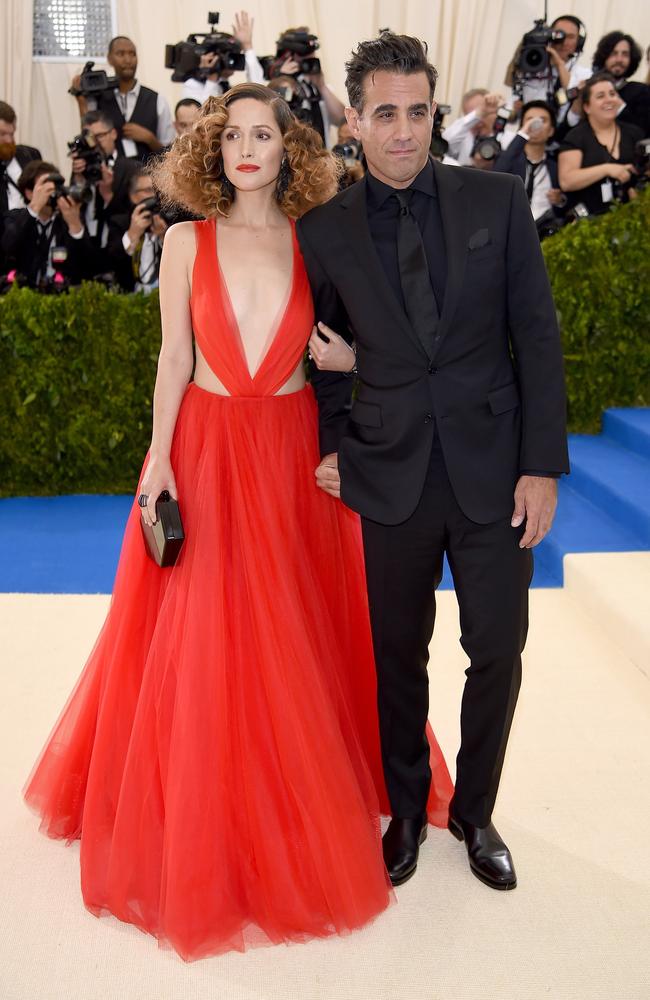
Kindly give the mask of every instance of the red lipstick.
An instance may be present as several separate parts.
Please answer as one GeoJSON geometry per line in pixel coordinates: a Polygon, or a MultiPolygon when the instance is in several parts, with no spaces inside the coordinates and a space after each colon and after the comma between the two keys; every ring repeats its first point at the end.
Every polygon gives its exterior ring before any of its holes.
{"type": "Polygon", "coordinates": [[[236,167],[237,170],[243,172],[254,172],[260,169],[258,166],[251,164],[242,164],[236,167]]]}

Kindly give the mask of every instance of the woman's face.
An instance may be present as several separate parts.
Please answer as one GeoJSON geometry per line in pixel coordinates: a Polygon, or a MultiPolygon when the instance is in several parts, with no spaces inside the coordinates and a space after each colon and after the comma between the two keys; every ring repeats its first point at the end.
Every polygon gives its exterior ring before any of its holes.
{"type": "Polygon", "coordinates": [[[615,120],[620,103],[620,100],[613,84],[607,81],[603,81],[594,85],[591,89],[588,103],[584,104],[584,109],[590,118],[605,123],[610,122],[615,120]]]}
{"type": "Polygon", "coordinates": [[[234,187],[242,192],[258,190],[276,183],[284,151],[283,139],[271,106],[251,98],[242,98],[234,102],[229,109],[228,121],[222,133],[221,148],[225,174],[234,187]]]}

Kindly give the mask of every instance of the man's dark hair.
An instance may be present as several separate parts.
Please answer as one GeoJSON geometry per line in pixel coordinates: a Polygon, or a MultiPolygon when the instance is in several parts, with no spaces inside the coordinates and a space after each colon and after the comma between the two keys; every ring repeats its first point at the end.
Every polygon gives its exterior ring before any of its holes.
{"type": "Polygon", "coordinates": [[[140,178],[145,177],[150,178],[149,172],[145,169],[137,168],[130,173],[128,187],[129,195],[134,193],[140,178]]]}
{"type": "Polygon", "coordinates": [[[631,77],[636,73],[642,58],[642,49],[631,35],[615,30],[604,35],[599,41],[593,59],[593,65],[594,71],[603,71],[606,61],[620,42],[624,41],[628,43],[630,51],[630,63],[625,75],[631,77]]]}
{"type": "Polygon", "coordinates": [[[24,199],[27,190],[33,190],[35,183],[41,175],[53,173],[59,173],[58,167],[44,160],[31,160],[23,169],[17,182],[17,186],[24,199]]]}
{"type": "Polygon", "coordinates": [[[532,109],[540,109],[546,111],[550,118],[551,123],[554,129],[556,126],[556,113],[550,104],[542,100],[531,100],[522,107],[521,114],[521,121],[522,123],[527,112],[532,109]]]}
{"type": "Polygon", "coordinates": [[[346,64],[346,87],[350,104],[357,112],[362,113],[364,96],[363,88],[366,77],[380,71],[385,71],[407,75],[423,72],[427,75],[430,89],[430,99],[433,100],[438,73],[427,57],[428,49],[427,44],[414,37],[383,31],[378,38],[360,43],[346,64]]]}
{"type": "Polygon", "coordinates": [[[11,124],[15,124],[16,120],[16,114],[14,109],[5,101],[0,101],[0,119],[11,124]]]}
{"type": "Polygon", "coordinates": [[[184,98],[179,100],[175,107],[174,112],[175,118],[179,109],[183,107],[188,107],[201,108],[201,103],[197,100],[190,98],[184,98]]]}
{"type": "Polygon", "coordinates": [[[131,43],[135,47],[135,43],[127,36],[119,35],[112,38],[109,43],[108,50],[108,55],[110,55],[115,44],[119,41],[124,40],[131,43]]]}
{"type": "Polygon", "coordinates": [[[86,127],[93,124],[100,123],[110,130],[116,127],[111,118],[104,112],[97,110],[93,110],[86,113],[82,118],[81,123],[82,127],[86,127]]]}

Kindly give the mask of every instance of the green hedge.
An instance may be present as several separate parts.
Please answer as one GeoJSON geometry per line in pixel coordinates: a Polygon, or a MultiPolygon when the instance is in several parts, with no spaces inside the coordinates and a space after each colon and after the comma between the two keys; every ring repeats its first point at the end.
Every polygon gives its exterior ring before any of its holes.
{"type": "Polygon", "coordinates": [[[613,208],[607,215],[580,221],[543,242],[543,250],[561,326],[567,378],[569,429],[575,432],[597,433],[600,429],[602,411],[613,406],[650,406],[650,194],[649,190],[628,205],[613,208]]]}
{"type": "MultiPolygon", "coordinates": [[[[49,494],[72,492],[130,492],[134,487],[150,436],[152,394],[160,335],[158,296],[112,294],[100,285],[87,284],[58,296],[43,296],[26,289],[15,289],[0,299],[0,364],[3,375],[0,402],[0,495],[49,494]]],[[[597,433],[602,410],[608,407],[650,405],[650,191],[636,202],[597,219],[585,220],[544,242],[543,249],[561,322],[567,373],[570,430],[597,433]]]]}

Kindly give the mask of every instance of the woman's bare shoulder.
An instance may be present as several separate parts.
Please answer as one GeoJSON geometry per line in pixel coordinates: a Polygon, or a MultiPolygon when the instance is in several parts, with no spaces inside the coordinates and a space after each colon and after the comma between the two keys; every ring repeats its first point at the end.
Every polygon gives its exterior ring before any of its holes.
{"type": "Polygon", "coordinates": [[[181,254],[187,252],[193,252],[196,246],[195,223],[191,221],[185,221],[172,224],[165,234],[165,247],[173,249],[175,253],[181,254]]]}

